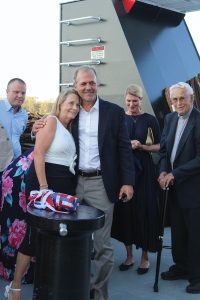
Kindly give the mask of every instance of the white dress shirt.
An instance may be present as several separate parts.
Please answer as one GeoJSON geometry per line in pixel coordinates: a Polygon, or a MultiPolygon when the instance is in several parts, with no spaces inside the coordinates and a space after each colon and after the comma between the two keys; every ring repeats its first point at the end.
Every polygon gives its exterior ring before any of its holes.
{"type": "Polygon", "coordinates": [[[182,116],[180,114],[179,117],[177,125],[175,137],[174,142],[173,148],[171,154],[171,158],[170,158],[172,169],[177,150],[180,140],[186,126],[191,112],[193,108],[193,106],[189,111],[189,112],[182,116]]]}
{"type": "Polygon", "coordinates": [[[79,155],[79,169],[86,171],[99,169],[100,171],[100,163],[98,143],[98,135],[99,113],[99,100],[97,96],[97,99],[94,105],[88,113],[83,107],[80,108],[79,117],[79,146],[80,150],[79,155]]]}

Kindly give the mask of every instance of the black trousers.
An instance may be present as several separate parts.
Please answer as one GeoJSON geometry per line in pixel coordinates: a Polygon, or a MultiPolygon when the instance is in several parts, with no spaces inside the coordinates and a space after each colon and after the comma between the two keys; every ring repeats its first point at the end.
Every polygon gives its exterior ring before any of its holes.
{"type": "Polygon", "coordinates": [[[172,248],[172,253],[173,259],[178,269],[188,272],[189,277],[189,281],[192,283],[200,282],[200,207],[194,208],[181,208],[178,202],[175,191],[173,191],[172,194],[170,206],[171,218],[171,226],[172,248]]]}

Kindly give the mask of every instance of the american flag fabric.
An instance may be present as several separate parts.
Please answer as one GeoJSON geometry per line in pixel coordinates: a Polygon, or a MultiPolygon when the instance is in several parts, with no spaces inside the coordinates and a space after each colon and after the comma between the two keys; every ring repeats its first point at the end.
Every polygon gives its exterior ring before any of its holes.
{"type": "Polygon", "coordinates": [[[76,211],[78,206],[80,202],[78,198],[74,196],[68,194],[53,192],[52,190],[44,189],[46,190],[36,191],[38,190],[32,191],[31,190],[30,195],[28,198],[29,201],[28,206],[34,207],[40,209],[44,209],[49,211],[53,211],[61,213],[72,213],[76,211]]]}

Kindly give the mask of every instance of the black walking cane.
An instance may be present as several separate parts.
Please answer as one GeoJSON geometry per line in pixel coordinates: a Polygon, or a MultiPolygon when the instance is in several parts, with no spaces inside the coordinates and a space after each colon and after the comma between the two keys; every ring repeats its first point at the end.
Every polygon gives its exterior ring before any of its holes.
{"type": "Polygon", "coordinates": [[[167,188],[163,189],[163,203],[162,207],[160,223],[159,236],[159,248],[157,252],[156,272],[155,277],[154,288],[154,292],[158,292],[158,282],[160,270],[161,254],[163,246],[163,239],[165,223],[166,210],[167,206],[168,196],[169,187],[165,187],[167,188]]]}

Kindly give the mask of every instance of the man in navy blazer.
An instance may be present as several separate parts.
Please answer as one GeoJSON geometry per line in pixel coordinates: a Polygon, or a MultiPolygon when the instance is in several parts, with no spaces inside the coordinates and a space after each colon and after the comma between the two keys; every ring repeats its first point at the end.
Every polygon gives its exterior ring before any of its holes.
{"type": "MultiPolygon", "coordinates": [[[[113,249],[110,236],[113,214],[114,203],[119,200],[124,201],[129,201],[133,196],[133,187],[135,180],[135,174],[131,144],[126,125],[124,110],[116,104],[100,99],[97,94],[97,78],[95,69],[89,66],[82,66],[75,71],[74,78],[74,86],[81,98],[81,105],[79,114],[72,123],[71,130],[75,141],[78,158],[76,166],[76,174],[78,173],[77,185],[76,192],[77,196],[82,202],[101,210],[105,213],[105,225],[99,230],[94,233],[94,248],[95,252],[94,263],[94,273],[91,279],[91,292],[90,299],[101,300],[108,300],[108,281],[111,275],[114,261],[113,256],[113,249]]],[[[39,129],[45,125],[45,120],[42,119],[34,123],[32,133],[36,134],[39,129]]]]}
{"type": "Polygon", "coordinates": [[[200,293],[200,112],[196,110],[193,106],[194,95],[193,90],[187,83],[180,82],[170,87],[170,98],[175,111],[166,116],[164,130],[161,138],[160,159],[160,175],[158,180],[162,188],[170,187],[171,234],[172,240],[172,253],[174,265],[170,267],[168,271],[161,273],[161,278],[165,280],[188,279],[190,284],[186,288],[186,292],[191,293],[200,293]]]}
{"type": "Polygon", "coordinates": [[[113,266],[113,249],[110,238],[114,203],[120,199],[123,201],[131,199],[133,195],[134,173],[134,165],[133,167],[131,144],[129,139],[125,122],[125,113],[123,109],[117,105],[100,99],[97,95],[97,79],[95,69],[89,66],[82,66],[76,70],[74,77],[74,86],[81,98],[81,102],[80,113],[72,125],[72,133],[76,144],[78,156],[78,161],[77,166],[79,175],[77,185],[76,193],[80,200],[89,205],[104,211],[105,215],[105,224],[103,228],[94,233],[94,247],[95,251],[94,264],[94,273],[91,279],[91,299],[100,300],[108,300],[108,280],[111,274],[113,266]]]}

